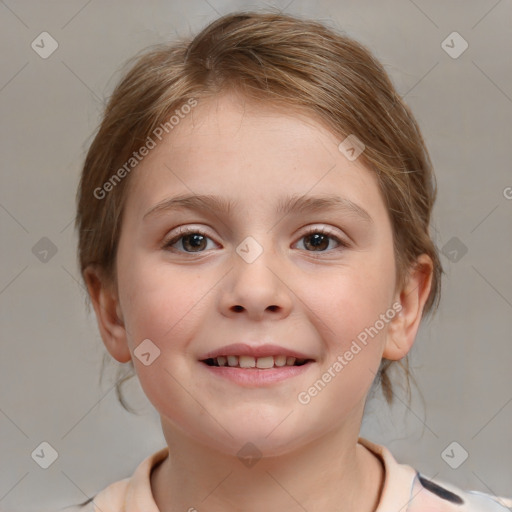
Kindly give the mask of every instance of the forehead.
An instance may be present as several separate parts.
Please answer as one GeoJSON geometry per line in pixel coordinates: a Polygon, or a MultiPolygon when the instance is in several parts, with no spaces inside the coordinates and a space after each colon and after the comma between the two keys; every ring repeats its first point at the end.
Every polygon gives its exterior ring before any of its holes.
{"type": "Polygon", "coordinates": [[[308,192],[350,192],[354,200],[377,199],[379,194],[374,173],[366,168],[360,160],[350,161],[337,149],[341,139],[315,118],[304,111],[297,111],[278,106],[256,103],[234,95],[226,94],[206,100],[198,100],[198,104],[173,127],[135,169],[130,178],[132,191],[127,201],[137,209],[139,216],[157,202],[171,195],[189,193],[222,195],[234,199],[247,197],[247,201],[279,201],[283,196],[302,195],[308,192]]]}
{"type": "Polygon", "coordinates": [[[190,160],[201,157],[199,153],[188,150],[197,146],[211,154],[218,154],[227,160],[234,157],[245,158],[244,164],[248,165],[259,157],[286,152],[298,155],[294,158],[299,161],[304,154],[309,154],[317,160],[319,156],[332,160],[330,154],[337,144],[338,137],[333,134],[308,112],[304,109],[300,109],[251,100],[232,93],[225,93],[221,95],[198,101],[198,105],[175,126],[162,142],[183,158],[185,152],[190,160]],[[251,161],[246,160],[246,156],[252,157],[251,161]]]}

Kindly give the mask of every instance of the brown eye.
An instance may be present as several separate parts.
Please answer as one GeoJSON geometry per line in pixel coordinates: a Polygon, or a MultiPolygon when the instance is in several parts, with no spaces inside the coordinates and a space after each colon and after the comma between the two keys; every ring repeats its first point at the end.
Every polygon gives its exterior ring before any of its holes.
{"type": "Polygon", "coordinates": [[[348,244],[323,229],[313,228],[300,238],[304,240],[304,247],[309,252],[327,252],[332,240],[336,243],[334,249],[341,246],[347,248],[348,244]]]}
{"type": "Polygon", "coordinates": [[[164,244],[163,249],[170,249],[179,252],[203,252],[207,248],[209,237],[205,234],[197,230],[183,230],[176,236],[175,236],[164,244]],[[178,248],[174,248],[175,244],[178,248]]]}
{"type": "Polygon", "coordinates": [[[304,244],[306,248],[312,247],[311,248],[316,251],[323,251],[329,247],[329,238],[331,238],[326,235],[321,233],[314,233],[304,237],[308,242],[304,244]]]}

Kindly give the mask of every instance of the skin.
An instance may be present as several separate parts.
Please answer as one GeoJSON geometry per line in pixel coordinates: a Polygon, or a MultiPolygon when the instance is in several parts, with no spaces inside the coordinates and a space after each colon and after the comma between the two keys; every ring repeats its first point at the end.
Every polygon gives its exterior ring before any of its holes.
{"type": "Polygon", "coordinates": [[[422,254],[403,289],[397,291],[391,222],[374,174],[358,160],[350,161],[338,150],[339,138],[310,116],[251,103],[230,93],[202,102],[136,167],[132,174],[117,254],[118,289],[110,287],[93,267],[87,270],[86,277],[103,341],[111,355],[121,363],[132,359],[144,392],[160,415],[163,432],[171,453],[152,473],[151,485],[158,508],[168,511],[188,510],[192,507],[210,512],[287,510],[312,512],[329,510],[369,512],[377,508],[385,476],[380,459],[357,442],[366,398],[382,358],[402,359],[413,345],[431,285],[432,261],[422,254]],[[227,344],[246,341],[273,343],[300,350],[316,360],[304,374],[266,387],[245,387],[215,376],[198,361],[200,355],[227,344]],[[347,350],[360,332],[373,325],[397,300],[403,309],[306,405],[299,403],[296,395],[310,387],[347,350]],[[324,211],[275,215],[277,201],[288,194],[319,195],[334,193],[349,199],[369,212],[371,224],[352,213],[324,211]],[[143,220],[144,213],[161,201],[184,193],[212,194],[239,201],[230,212],[171,211],[143,220]],[[197,253],[189,238],[178,240],[171,248],[161,248],[180,226],[190,226],[208,237],[197,253]],[[249,235],[263,247],[263,253],[250,265],[237,254],[236,247],[249,235]],[[160,356],[147,367],[132,352],[144,339],[149,339],[161,350],[160,356]],[[332,238],[326,238],[318,251],[304,232],[309,227],[329,229],[331,235],[350,244],[343,248],[332,238]],[[250,469],[241,463],[236,454],[250,440],[263,457],[250,469]]]}

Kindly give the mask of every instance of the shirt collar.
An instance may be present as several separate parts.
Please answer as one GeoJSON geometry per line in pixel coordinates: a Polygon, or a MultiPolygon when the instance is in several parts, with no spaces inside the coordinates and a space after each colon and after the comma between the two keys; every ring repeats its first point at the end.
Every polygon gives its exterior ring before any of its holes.
{"type": "MultiPolygon", "coordinates": [[[[379,503],[375,512],[406,511],[411,497],[411,492],[416,472],[411,466],[398,463],[387,448],[369,441],[359,436],[358,442],[369,450],[382,460],[385,470],[384,483],[379,503]]],[[[167,457],[170,450],[166,447],[144,459],[127,482],[124,504],[124,512],[160,512],[155,503],[151,488],[150,477],[152,469],[167,457]]]]}
{"type": "Polygon", "coordinates": [[[403,512],[407,511],[408,505],[411,499],[411,493],[416,474],[416,470],[408,465],[398,463],[389,450],[384,446],[376,444],[365,439],[359,436],[358,443],[363,445],[381,459],[384,465],[385,470],[384,483],[379,503],[375,512],[388,512],[390,511],[403,512]]]}

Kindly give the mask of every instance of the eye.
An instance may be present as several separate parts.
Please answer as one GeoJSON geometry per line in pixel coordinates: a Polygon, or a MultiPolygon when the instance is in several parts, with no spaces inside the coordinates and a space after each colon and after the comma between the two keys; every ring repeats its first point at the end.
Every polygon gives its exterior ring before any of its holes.
{"type": "Polygon", "coordinates": [[[207,248],[207,241],[211,239],[202,231],[196,228],[180,228],[177,233],[168,241],[164,242],[163,249],[170,249],[179,252],[204,252],[207,248]],[[172,247],[177,244],[183,250],[179,250],[172,247]]]}
{"type": "MultiPolygon", "coordinates": [[[[208,247],[208,241],[214,241],[203,231],[196,228],[179,228],[172,238],[165,242],[162,248],[172,250],[177,252],[194,253],[203,252],[213,247],[208,247]]],[[[312,227],[300,238],[305,240],[304,247],[309,252],[327,252],[332,241],[336,244],[336,247],[349,247],[348,243],[336,236],[328,230],[324,228],[318,228],[312,227]]]]}
{"type": "Polygon", "coordinates": [[[300,238],[305,240],[304,246],[308,252],[326,252],[331,241],[335,241],[338,247],[349,247],[348,243],[335,236],[328,230],[324,228],[318,228],[312,227],[300,238]],[[307,249],[309,247],[313,249],[311,251],[307,249]]]}

